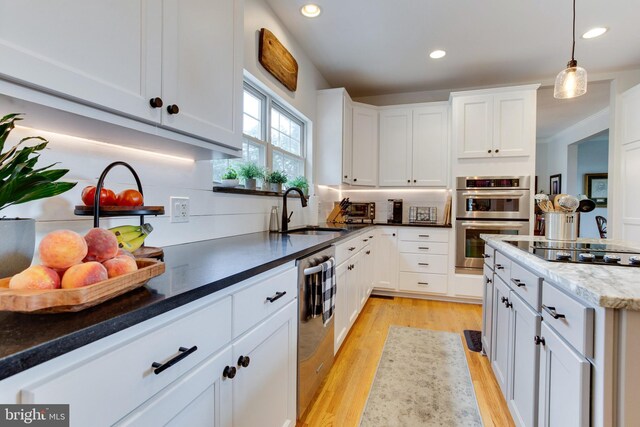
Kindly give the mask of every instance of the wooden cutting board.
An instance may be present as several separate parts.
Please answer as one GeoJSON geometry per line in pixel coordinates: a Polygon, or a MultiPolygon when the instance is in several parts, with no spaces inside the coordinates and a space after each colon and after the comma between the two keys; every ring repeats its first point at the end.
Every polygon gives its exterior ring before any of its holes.
{"type": "Polygon", "coordinates": [[[96,305],[144,285],[150,279],[165,272],[165,264],[155,259],[136,259],[139,270],[130,273],[80,288],[68,289],[33,290],[13,289],[8,289],[10,278],[0,279],[0,311],[10,311],[28,313],[49,313],[76,312],[96,305]]]}
{"type": "Polygon", "coordinates": [[[265,69],[269,72],[288,89],[295,92],[297,88],[298,65],[295,59],[276,37],[274,34],[265,28],[260,29],[259,46],[259,61],[265,69]]]}

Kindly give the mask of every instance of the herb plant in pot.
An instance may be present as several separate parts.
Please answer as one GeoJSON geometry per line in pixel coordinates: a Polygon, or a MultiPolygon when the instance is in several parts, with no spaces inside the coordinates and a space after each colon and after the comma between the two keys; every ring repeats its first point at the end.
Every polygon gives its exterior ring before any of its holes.
{"type": "Polygon", "coordinates": [[[309,188],[308,182],[305,176],[297,176],[287,182],[287,188],[290,188],[295,187],[300,188],[303,192],[305,196],[308,196],[309,188]]]}
{"type": "Polygon", "coordinates": [[[236,171],[233,167],[229,166],[226,171],[222,176],[221,182],[223,187],[235,187],[239,185],[239,181],[237,172],[236,171]]]}
{"type": "Polygon", "coordinates": [[[0,248],[0,278],[14,275],[26,269],[31,263],[33,257],[35,244],[35,220],[22,218],[6,218],[1,211],[10,206],[50,197],[63,193],[74,187],[78,183],[62,182],[56,182],[67,173],[68,169],[51,169],[54,164],[39,168],[35,168],[41,151],[45,149],[48,143],[46,139],[38,136],[26,137],[3,153],[5,143],[11,132],[15,127],[17,121],[22,120],[19,114],[13,113],[0,118],[0,234],[2,241],[0,248]],[[26,142],[32,140],[38,141],[36,145],[21,146],[26,142]]]}
{"type": "Polygon", "coordinates": [[[247,162],[238,166],[237,174],[244,179],[244,185],[246,189],[256,190],[256,179],[264,177],[264,172],[262,167],[258,165],[254,162],[247,162]]]}
{"type": "Polygon", "coordinates": [[[269,185],[269,191],[280,193],[282,192],[282,185],[287,182],[288,178],[284,171],[270,171],[265,176],[265,180],[269,185]]]}

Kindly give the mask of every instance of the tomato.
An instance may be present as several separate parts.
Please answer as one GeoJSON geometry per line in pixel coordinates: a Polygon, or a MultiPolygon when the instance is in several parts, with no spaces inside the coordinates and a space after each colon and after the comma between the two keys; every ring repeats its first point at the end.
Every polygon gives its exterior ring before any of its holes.
{"type": "MultiPolygon", "coordinates": [[[[112,206],[116,205],[116,197],[115,193],[111,190],[106,188],[102,188],[100,194],[100,206],[112,206]]],[[[83,189],[81,197],[83,202],[86,206],[93,206],[95,197],[96,187],[94,186],[88,186],[83,189]]]]}
{"type": "Polygon", "coordinates": [[[116,202],[118,206],[143,206],[143,195],[139,191],[131,189],[127,189],[117,194],[116,198],[117,198],[116,202]]]}

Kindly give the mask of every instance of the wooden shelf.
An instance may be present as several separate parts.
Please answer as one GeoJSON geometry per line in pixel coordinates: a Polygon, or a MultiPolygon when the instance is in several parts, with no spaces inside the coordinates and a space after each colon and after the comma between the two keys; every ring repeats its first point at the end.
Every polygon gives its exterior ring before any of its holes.
{"type": "MultiPolygon", "coordinates": [[[[101,206],[99,210],[99,216],[102,217],[130,216],[149,215],[163,215],[165,212],[163,206],[101,206]]],[[[87,206],[80,205],[75,206],[74,213],[75,215],[84,216],[93,216],[95,211],[94,206],[87,206]]]]}

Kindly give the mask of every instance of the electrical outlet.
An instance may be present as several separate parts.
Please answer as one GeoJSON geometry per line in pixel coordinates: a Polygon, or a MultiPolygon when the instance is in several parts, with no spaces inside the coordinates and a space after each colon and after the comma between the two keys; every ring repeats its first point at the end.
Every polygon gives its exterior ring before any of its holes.
{"type": "Polygon", "coordinates": [[[187,197],[170,197],[170,222],[175,223],[180,223],[189,222],[189,211],[190,213],[189,198],[187,197]]]}

